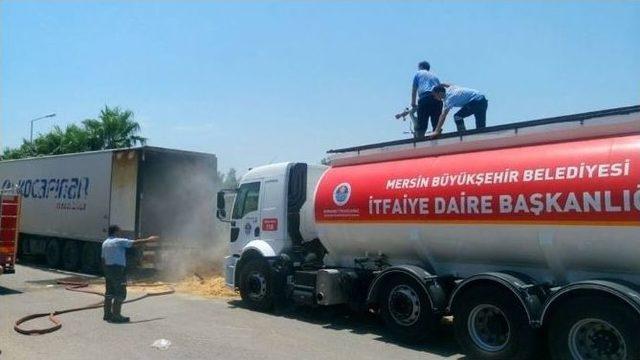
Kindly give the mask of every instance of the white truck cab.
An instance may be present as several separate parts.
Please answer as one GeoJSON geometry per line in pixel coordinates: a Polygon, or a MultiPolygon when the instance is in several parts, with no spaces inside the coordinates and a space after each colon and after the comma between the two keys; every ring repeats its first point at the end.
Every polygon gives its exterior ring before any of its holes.
{"type": "MultiPolygon", "coordinates": [[[[237,189],[225,190],[226,193],[235,192],[235,198],[228,221],[231,227],[230,236],[229,255],[225,257],[225,280],[228,287],[237,288],[237,275],[235,271],[237,263],[242,258],[257,256],[268,259],[275,258],[292,247],[296,243],[301,243],[303,238],[301,231],[312,239],[316,229],[300,227],[301,223],[310,225],[311,221],[301,222],[300,216],[313,216],[312,197],[319,178],[326,170],[327,166],[288,162],[262,166],[251,169],[242,178],[237,189]],[[295,222],[294,226],[289,226],[289,222],[295,222]]],[[[218,193],[218,208],[224,208],[224,193],[218,193]]],[[[219,209],[218,218],[225,218],[228,214],[221,214],[219,209]]]]}

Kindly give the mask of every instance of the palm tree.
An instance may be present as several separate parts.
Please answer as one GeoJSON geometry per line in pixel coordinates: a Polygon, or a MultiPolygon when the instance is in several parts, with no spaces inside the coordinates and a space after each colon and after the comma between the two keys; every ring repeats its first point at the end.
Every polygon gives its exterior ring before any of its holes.
{"type": "Polygon", "coordinates": [[[101,111],[98,119],[88,119],[83,121],[83,124],[88,133],[89,139],[89,146],[91,150],[110,149],[132,147],[138,144],[142,145],[146,144],[146,138],[137,135],[140,131],[140,125],[133,120],[133,113],[129,110],[122,111],[119,107],[111,108],[107,106],[101,111]]]}
{"type": "Polygon", "coordinates": [[[23,144],[17,148],[5,148],[0,159],[14,159],[46,155],[53,155],[89,151],[132,147],[139,144],[143,146],[146,142],[146,138],[139,136],[140,126],[133,118],[133,113],[129,110],[124,111],[117,107],[112,108],[105,106],[97,119],[87,119],[82,122],[82,127],[74,124],[67,126],[64,130],[58,126],[54,126],[53,130],[45,134],[40,134],[32,141],[23,140],[23,144]]]}

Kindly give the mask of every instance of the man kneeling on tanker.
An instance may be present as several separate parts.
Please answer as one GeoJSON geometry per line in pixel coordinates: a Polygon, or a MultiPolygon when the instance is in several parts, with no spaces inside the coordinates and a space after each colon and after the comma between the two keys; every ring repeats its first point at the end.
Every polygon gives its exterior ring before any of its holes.
{"type": "Polygon", "coordinates": [[[102,259],[104,268],[105,280],[105,288],[104,313],[103,320],[115,323],[124,323],[129,322],[129,317],[125,317],[121,315],[121,308],[126,296],[126,249],[146,243],[156,241],[160,238],[157,236],[152,236],[142,239],[131,240],[124,237],[119,226],[113,225],[108,228],[108,237],[102,244],[102,259]]]}
{"type": "Polygon", "coordinates": [[[473,89],[450,85],[446,87],[442,85],[438,85],[433,88],[433,97],[443,102],[444,111],[440,114],[437,126],[435,128],[432,137],[438,136],[441,133],[444,122],[450,110],[455,107],[461,108],[454,115],[455,123],[458,131],[465,131],[464,118],[474,114],[477,129],[486,127],[486,115],[488,102],[484,95],[478,91],[473,89]]]}

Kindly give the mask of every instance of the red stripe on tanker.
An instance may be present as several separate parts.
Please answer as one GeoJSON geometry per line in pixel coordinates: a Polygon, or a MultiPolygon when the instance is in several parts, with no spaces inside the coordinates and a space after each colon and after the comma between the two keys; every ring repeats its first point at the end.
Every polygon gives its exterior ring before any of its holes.
{"type": "Polygon", "coordinates": [[[548,144],[466,153],[330,168],[321,179],[315,198],[315,217],[317,222],[454,222],[458,221],[481,222],[602,223],[640,225],[640,135],[548,144]]]}

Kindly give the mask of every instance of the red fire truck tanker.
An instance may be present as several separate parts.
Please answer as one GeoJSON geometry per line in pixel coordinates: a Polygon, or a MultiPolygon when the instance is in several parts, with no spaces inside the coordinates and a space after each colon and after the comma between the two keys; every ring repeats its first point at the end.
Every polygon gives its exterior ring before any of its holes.
{"type": "Polygon", "coordinates": [[[253,309],[266,310],[283,299],[314,306],[343,304],[378,313],[395,336],[404,341],[424,341],[434,335],[443,316],[453,315],[455,337],[472,359],[530,359],[547,350],[553,359],[640,359],[640,131],[640,106],[635,106],[511,124],[444,135],[435,140],[404,140],[330,151],[329,166],[290,163],[274,164],[251,169],[241,180],[228,221],[224,209],[224,193],[218,196],[218,217],[231,223],[230,255],[225,260],[226,284],[240,291],[243,301],[253,309]]]}

